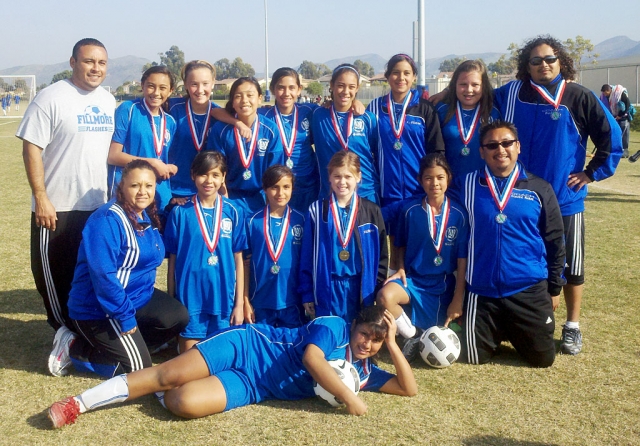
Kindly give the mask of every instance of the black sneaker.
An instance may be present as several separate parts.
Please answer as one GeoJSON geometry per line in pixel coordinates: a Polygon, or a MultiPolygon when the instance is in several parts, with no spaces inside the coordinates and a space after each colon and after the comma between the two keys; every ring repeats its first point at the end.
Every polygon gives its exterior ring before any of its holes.
{"type": "Polygon", "coordinates": [[[640,159],[640,150],[635,153],[636,154],[631,155],[628,159],[629,162],[634,163],[640,159]]]}
{"type": "Polygon", "coordinates": [[[582,335],[580,329],[565,328],[567,327],[563,325],[561,340],[561,354],[577,355],[581,351],[582,345],[582,335]]]}
{"type": "Polygon", "coordinates": [[[416,327],[416,334],[412,338],[406,339],[402,349],[402,353],[406,360],[410,363],[415,360],[418,356],[420,351],[420,338],[423,332],[422,330],[416,327]]]}

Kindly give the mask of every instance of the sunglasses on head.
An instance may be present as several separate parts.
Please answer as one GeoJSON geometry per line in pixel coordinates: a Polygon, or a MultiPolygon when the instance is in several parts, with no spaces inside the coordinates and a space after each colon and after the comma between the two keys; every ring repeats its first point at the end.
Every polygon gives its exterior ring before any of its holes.
{"type": "Polygon", "coordinates": [[[490,150],[494,150],[501,146],[506,149],[510,147],[519,140],[515,139],[513,140],[508,140],[497,142],[493,142],[482,145],[482,147],[486,148],[490,150]]]}
{"type": "Polygon", "coordinates": [[[549,65],[554,64],[558,59],[558,57],[554,55],[548,55],[550,56],[540,57],[533,57],[529,60],[529,64],[534,65],[532,66],[537,66],[541,65],[543,61],[549,65]]]}

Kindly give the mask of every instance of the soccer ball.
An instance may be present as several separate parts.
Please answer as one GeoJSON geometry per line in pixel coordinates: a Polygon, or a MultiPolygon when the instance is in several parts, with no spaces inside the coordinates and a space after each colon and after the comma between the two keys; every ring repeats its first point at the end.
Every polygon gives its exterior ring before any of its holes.
{"type": "MultiPolygon", "coordinates": [[[[358,394],[360,387],[360,379],[357,371],[351,363],[343,359],[329,360],[329,363],[345,385],[355,393],[353,394],[358,394]]],[[[316,395],[334,407],[338,407],[344,404],[343,402],[327,391],[322,386],[316,382],[314,382],[313,388],[316,395]]]]}
{"type": "Polygon", "coordinates": [[[459,358],[461,347],[459,339],[455,332],[449,328],[442,326],[434,326],[425,331],[420,338],[420,354],[423,360],[429,365],[435,368],[443,368],[451,365],[459,358]]]}

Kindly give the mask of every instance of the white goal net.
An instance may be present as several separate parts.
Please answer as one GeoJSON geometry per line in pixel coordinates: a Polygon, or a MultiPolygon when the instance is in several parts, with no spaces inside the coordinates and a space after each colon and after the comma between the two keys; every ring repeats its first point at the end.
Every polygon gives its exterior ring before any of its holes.
{"type": "Polygon", "coordinates": [[[0,118],[9,118],[22,117],[26,108],[36,95],[36,79],[35,75],[0,75],[0,99],[2,107],[0,110],[0,118]]]}

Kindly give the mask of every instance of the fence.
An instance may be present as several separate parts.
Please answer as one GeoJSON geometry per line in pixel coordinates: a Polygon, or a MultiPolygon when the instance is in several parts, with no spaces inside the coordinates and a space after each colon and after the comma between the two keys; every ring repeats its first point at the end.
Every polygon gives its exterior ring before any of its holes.
{"type": "Polygon", "coordinates": [[[640,104],[640,64],[622,64],[618,65],[604,66],[583,67],[579,72],[579,78],[577,79],[582,85],[595,92],[599,97],[601,88],[603,84],[609,84],[614,85],[619,84],[624,86],[627,90],[630,101],[635,104],[640,104]]]}

